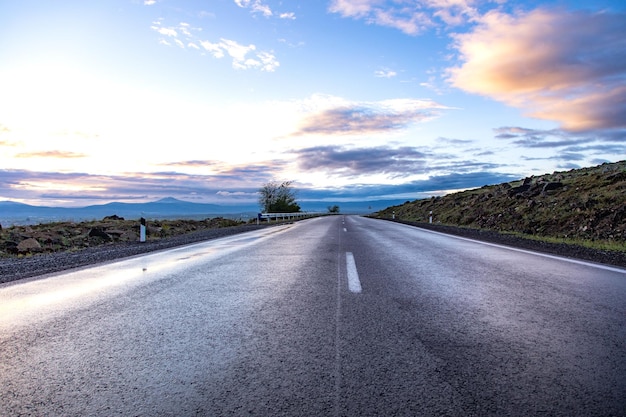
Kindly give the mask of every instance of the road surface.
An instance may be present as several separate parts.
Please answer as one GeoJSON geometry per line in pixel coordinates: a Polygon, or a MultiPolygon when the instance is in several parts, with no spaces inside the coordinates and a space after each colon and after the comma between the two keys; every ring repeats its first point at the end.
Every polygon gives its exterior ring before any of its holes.
{"type": "Polygon", "coordinates": [[[439,234],[392,222],[342,215],[308,220],[65,273],[0,285],[0,416],[70,416],[492,416],[626,416],[626,270],[557,258],[439,234]]]}

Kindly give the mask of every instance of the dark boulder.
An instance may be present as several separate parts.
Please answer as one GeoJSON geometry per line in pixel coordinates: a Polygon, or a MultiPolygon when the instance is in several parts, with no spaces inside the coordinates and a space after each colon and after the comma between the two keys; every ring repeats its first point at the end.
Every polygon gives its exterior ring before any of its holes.
{"type": "Polygon", "coordinates": [[[519,186],[510,188],[506,193],[510,196],[515,196],[515,195],[523,193],[529,190],[531,186],[529,185],[531,184],[525,184],[519,186]]]}
{"type": "Polygon", "coordinates": [[[117,221],[121,221],[125,220],[124,218],[116,215],[112,215],[110,216],[105,216],[103,219],[103,221],[112,221],[110,220],[117,221]]]}
{"type": "Polygon", "coordinates": [[[543,187],[542,192],[552,191],[555,190],[559,189],[563,187],[563,183],[559,182],[547,182],[543,187]]]}
{"type": "Polygon", "coordinates": [[[93,227],[89,232],[88,236],[91,238],[98,238],[102,239],[106,241],[112,241],[112,237],[103,230],[102,228],[98,227],[93,227]]]}

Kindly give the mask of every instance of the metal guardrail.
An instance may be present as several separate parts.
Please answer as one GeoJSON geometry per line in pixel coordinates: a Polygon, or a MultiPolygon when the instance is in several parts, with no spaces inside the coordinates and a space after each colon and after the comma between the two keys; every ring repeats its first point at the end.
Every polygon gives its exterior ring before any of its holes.
{"type": "Polygon", "coordinates": [[[261,221],[265,219],[269,222],[269,221],[274,220],[290,220],[296,218],[301,218],[318,216],[323,215],[329,213],[319,212],[294,212],[290,213],[259,213],[256,221],[261,221]]]}

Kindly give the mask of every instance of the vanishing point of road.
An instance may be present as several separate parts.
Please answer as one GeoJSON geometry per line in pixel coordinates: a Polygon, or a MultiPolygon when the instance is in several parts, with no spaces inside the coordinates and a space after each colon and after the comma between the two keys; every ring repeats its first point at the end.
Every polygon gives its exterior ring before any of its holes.
{"type": "Polygon", "coordinates": [[[626,416],[626,270],[448,236],[400,224],[354,216],[337,215],[307,220],[76,270],[0,285],[0,416],[626,416]]]}

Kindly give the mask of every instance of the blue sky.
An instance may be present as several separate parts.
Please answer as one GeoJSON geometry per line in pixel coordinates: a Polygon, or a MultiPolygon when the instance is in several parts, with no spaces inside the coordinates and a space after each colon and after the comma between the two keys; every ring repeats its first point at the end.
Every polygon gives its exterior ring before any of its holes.
{"type": "Polygon", "coordinates": [[[256,190],[270,180],[293,180],[300,200],[355,201],[422,198],[540,174],[624,160],[626,156],[626,5],[623,1],[337,0],[313,1],[228,0],[194,1],[153,0],[47,1],[0,1],[0,199],[43,205],[80,206],[117,201],[150,201],[169,196],[189,201],[228,204],[257,201],[256,190]]]}

